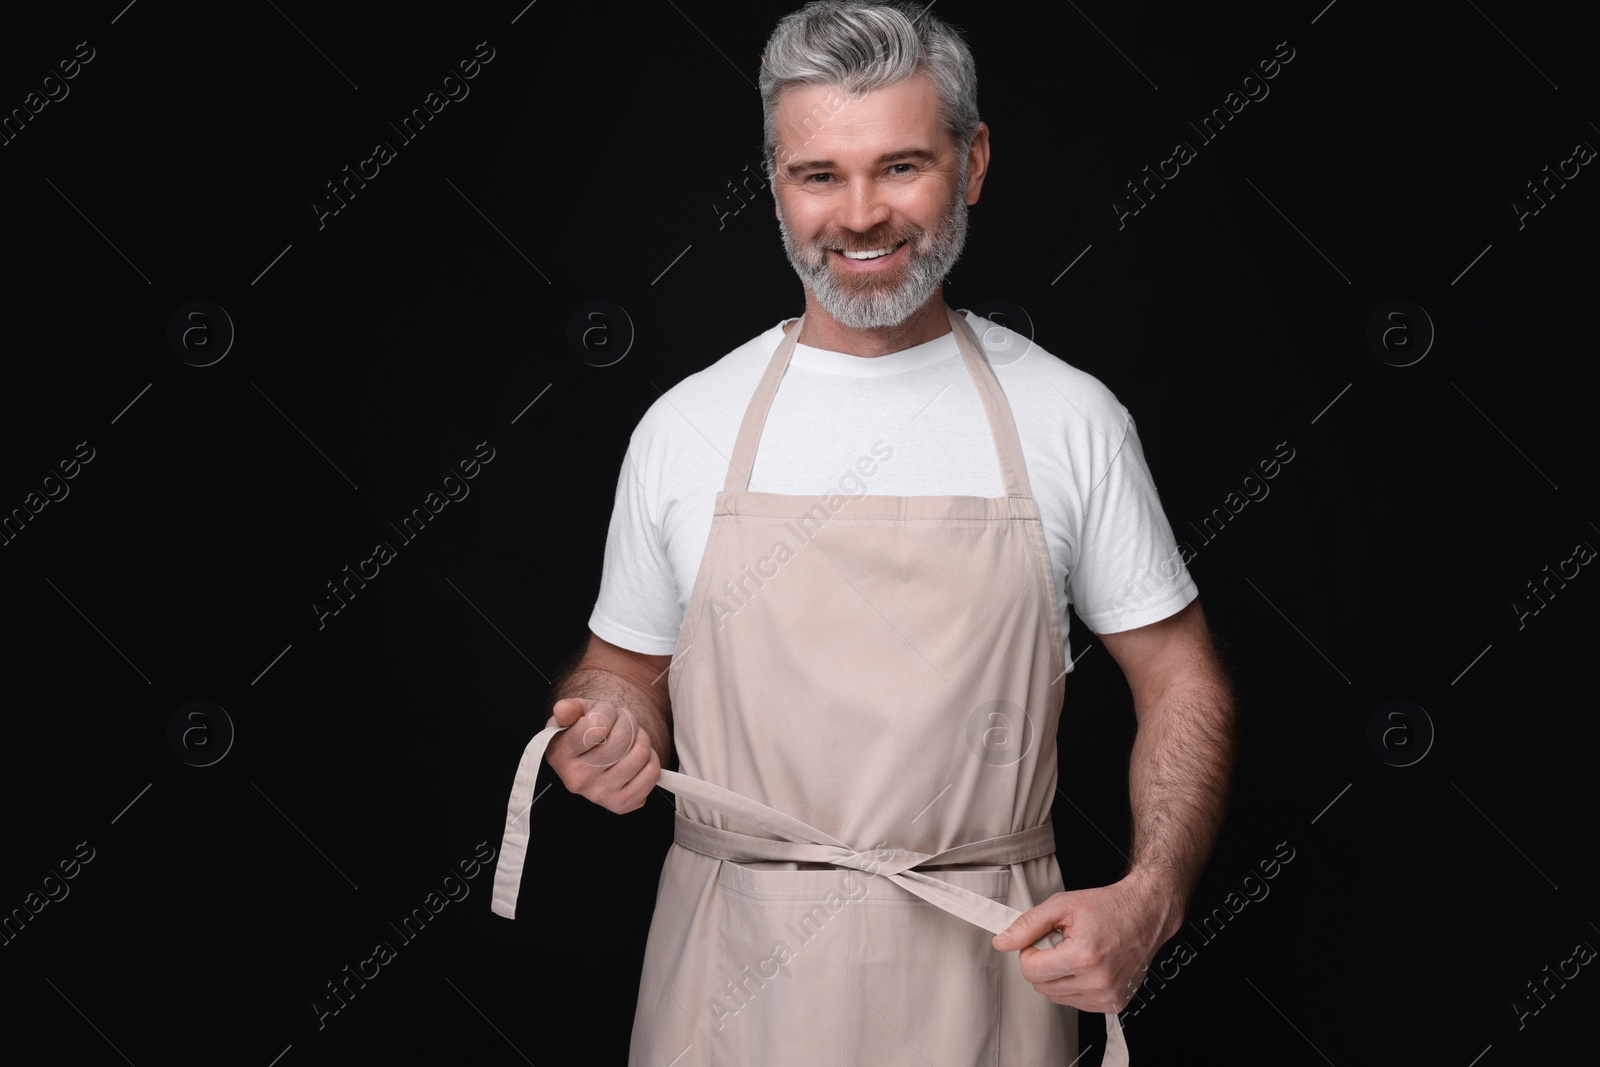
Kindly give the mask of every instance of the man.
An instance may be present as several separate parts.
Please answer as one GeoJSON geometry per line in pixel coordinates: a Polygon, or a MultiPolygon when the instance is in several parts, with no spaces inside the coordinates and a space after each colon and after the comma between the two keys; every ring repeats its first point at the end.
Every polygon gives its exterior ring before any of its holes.
{"type": "MultiPolygon", "coordinates": [[[[587,651],[555,687],[552,724],[529,748],[512,802],[495,910],[513,915],[527,793],[543,750],[567,788],[617,813],[639,809],[658,783],[679,793],[675,839],[661,876],[632,1038],[630,1064],[799,1063],[1068,1064],[1077,1054],[1075,1009],[1114,1013],[1126,1006],[1159,946],[1175,932],[1220,820],[1233,748],[1231,699],[1126,411],[1099,382],[1039,350],[994,367],[976,335],[1020,342],[991,323],[947,309],[941,283],[958,256],[990,162],[989,129],[978,120],[972,59],[961,37],[920,4],[817,2],[783,19],[766,46],[761,77],[769,171],[783,245],[805,288],[805,315],[775,326],[666,393],[639,422],[623,465],[587,651]],[[1071,661],[1065,638],[1069,600],[1126,673],[1139,722],[1129,776],[1135,835],[1128,874],[1111,886],[1064,892],[1050,828],[1057,723],[1071,661]]],[[[1120,1053],[1120,1027],[1108,1013],[1108,1064],[1120,1053]]]]}

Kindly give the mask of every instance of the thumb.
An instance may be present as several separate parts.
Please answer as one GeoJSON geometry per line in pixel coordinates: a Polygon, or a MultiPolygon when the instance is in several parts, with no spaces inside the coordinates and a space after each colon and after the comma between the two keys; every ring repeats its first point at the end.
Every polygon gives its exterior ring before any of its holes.
{"type": "Polygon", "coordinates": [[[997,950],[1007,952],[1030,946],[1056,928],[1056,919],[1042,907],[1035,907],[1019,916],[1007,929],[993,938],[992,943],[997,950]]]}
{"type": "Polygon", "coordinates": [[[589,698],[569,697],[556,701],[552,708],[552,717],[556,725],[565,727],[573,725],[582,716],[587,713],[595,702],[589,698]]]}

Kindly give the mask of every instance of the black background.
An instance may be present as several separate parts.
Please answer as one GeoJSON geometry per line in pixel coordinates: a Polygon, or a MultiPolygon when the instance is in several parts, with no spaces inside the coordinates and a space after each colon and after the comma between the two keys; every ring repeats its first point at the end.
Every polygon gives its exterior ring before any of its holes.
{"type": "MultiPolygon", "coordinates": [[[[85,841],[95,857],[0,948],[10,1044],[73,1063],[623,1063],[670,801],[617,818],[555,787],[540,800],[518,922],[489,914],[489,867],[335,1016],[310,1004],[478,847],[498,845],[515,760],[543,717],[549,681],[586,639],[616,475],[630,429],[660,391],[802,306],[763,192],[740,211],[727,186],[759,166],[758,52],[785,3],[229,4],[110,2],[5,16],[0,104],[7,114],[84,40],[95,56],[0,152],[6,223],[3,511],[9,515],[84,440],[95,458],[0,549],[0,596],[7,609],[4,915],[85,841]],[[320,629],[312,602],[484,440],[495,455],[457,502],[320,629]],[[624,309],[635,336],[614,365],[567,342],[574,309],[598,298],[624,309]],[[412,143],[389,129],[485,40],[494,58],[412,143]],[[382,139],[397,157],[321,226],[311,204],[382,139]],[[224,359],[199,368],[226,332],[214,313],[184,349],[167,343],[168,319],[191,299],[221,306],[237,332],[224,359]],[[185,749],[168,743],[168,720],[190,699],[222,706],[235,737],[213,765],[228,728],[215,712],[185,749]]],[[[946,298],[957,308],[1004,300],[1024,309],[1041,346],[1102,379],[1133,412],[1163,499],[1237,680],[1243,739],[1230,819],[1193,903],[1206,914],[1285,841],[1295,856],[1215,940],[1180,932],[1195,956],[1126,1023],[1134,1062],[1535,1064],[1579,1047],[1600,983],[1587,967],[1518,1025],[1525,983],[1600,938],[1593,869],[1592,567],[1518,619],[1526,583],[1599,539],[1588,328],[1597,179],[1585,168],[1520,227],[1511,203],[1580,141],[1599,145],[1589,39],[1569,7],[1468,3],[1409,8],[1371,2],[1004,5],[939,1],[936,11],[968,33],[995,157],[946,298]],[[1109,203],[1285,40],[1295,57],[1195,160],[1121,227],[1109,203]],[[1423,307],[1437,335],[1421,362],[1367,343],[1369,316],[1395,298],[1423,307]],[[1283,441],[1296,457],[1211,543],[1188,531],[1283,441]],[[1395,699],[1426,709],[1400,721],[1386,748],[1367,741],[1374,710],[1395,699]]],[[[1115,663],[1079,629],[1086,653],[1069,683],[1056,828],[1068,887],[1113,881],[1123,864],[1131,707],[1115,663]]],[[[1084,1018],[1085,1065],[1099,1060],[1102,1034],[1084,1018]]]]}

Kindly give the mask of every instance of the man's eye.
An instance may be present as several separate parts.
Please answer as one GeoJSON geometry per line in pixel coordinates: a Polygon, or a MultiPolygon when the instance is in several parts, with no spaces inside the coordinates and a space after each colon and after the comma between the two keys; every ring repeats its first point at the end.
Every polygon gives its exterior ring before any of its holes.
{"type": "Polygon", "coordinates": [[[806,182],[812,184],[823,184],[831,179],[831,175],[824,173],[812,173],[805,178],[806,182]]]}
{"type": "Polygon", "coordinates": [[[892,164],[890,170],[898,174],[905,174],[914,169],[914,165],[908,163],[892,164]]]}

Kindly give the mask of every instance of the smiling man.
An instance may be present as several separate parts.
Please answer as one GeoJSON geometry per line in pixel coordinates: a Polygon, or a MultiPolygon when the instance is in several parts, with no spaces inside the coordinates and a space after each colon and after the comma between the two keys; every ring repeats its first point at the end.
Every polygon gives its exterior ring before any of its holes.
{"type": "Polygon", "coordinates": [[[1107,1013],[1106,1064],[1127,1063],[1118,1020],[1159,946],[1175,933],[1221,820],[1233,749],[1233,704],[1199,608],[1126,410],[1101,383],[989,321],[948,308],[942,292],[990,166],[989,132],[978,116],[973,61],[963,39],[922,4],[821,2],[784,18],[765,47],[761,77],[769,174],[783,245],[803,287],[806,307],[667,391],[637,425],[622,466],[587,647],[554,687],[551,722],[526,752],[509,813],[494,910],[513,914],[529,798],[543,752],[568,788],[617,813],[641,808],[657,785],[677,793],[675,835],[661,874],[630,1046],[632,1067],[750,1064],[1066,1065],[1078,1055],[1076,1009],[1107,1013]],[[1072,662],[1069,606],[1124,670],[1138,721],[1129,774],[1133,835],[1127,872],[1114,884],[1065,892],[1049,817],[1057,788],[1057,730],[1072,662]]]}
{"type": "MultiPolygon", "coordinates": [[[[937,89],[926,74],[917,74],[858,99],[838,103],[838,87],[799,84],[784,92],[768,129],[769,155],[784,157],[773,176],[780,232],[787,255],[806,288],[808,319],[816,321],[814,347],[830,348],[854,333],[871,336],[865,356],[900,350],[950,331],[938,291],[963,248],[967,229],[966,205],[977,202],[988,160],[988,131],[980,123],[964,147],[943,126],[937,89]],[[820,113],[830,115],[824,129],[809,137],[803,119],[820,113]]],[[[867,338],[855,337],[854,347],[861,347],[867,338]]]]}

